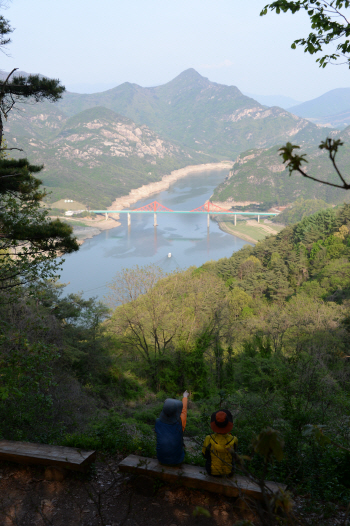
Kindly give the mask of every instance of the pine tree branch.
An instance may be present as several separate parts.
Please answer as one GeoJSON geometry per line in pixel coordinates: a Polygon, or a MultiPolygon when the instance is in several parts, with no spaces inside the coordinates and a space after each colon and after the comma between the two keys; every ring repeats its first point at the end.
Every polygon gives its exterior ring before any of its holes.
{"type": "Polygon", "coordinates": [[[5,178],[12,177],[17,177],[23,175],[20,173],[14,173],[16,174],[2,175],[0,173],[0,181],[5,178]]]}
{"type": "Polygon", "coordinates": [[[5,92],[4,91],[4,87],[8,84],[9,79],[16,70],[18,70],[18,68],[14,68],[8,75],[4,82],[3,81],[1,93],[5,92]]]}

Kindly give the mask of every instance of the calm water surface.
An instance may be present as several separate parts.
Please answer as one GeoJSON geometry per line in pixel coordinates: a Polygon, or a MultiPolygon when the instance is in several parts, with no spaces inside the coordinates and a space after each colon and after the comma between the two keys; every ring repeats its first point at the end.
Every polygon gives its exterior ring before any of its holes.
{"type": "MultiPolygon", "coordinates": [[[[91,239],[86,240],[78,252],[65,257],[60,279],[61,283],[69,283],[65,289],[66,294],[81,291],[85,297],[97,296],[100,300],[108,292],[107,285],[119,270],[137,265],[156,264],[168,272],[177,268],[185,269],[191,266],[199,266],[208,261],[231,256],[233,252],[238,251],[246,242],[221,231],[215,221],[210,221],[209,232],[207,226],[207,215],[171,214],[157,214],[158,227],[153,227],[153,214],[131,214],[131,227],[127,227],[127,214],[121,214],[121,226],[105,231],[91,239]],[[166,257],[170,251],[172,258],[166,257]]],[[[136,209],[154,200],[173,210],[190,210],[201,206],[212,194],[214,189],[228,174],[224,171],[208,171],[183,178],[175,183],[167,190],[135,203],[131,208],[136,209]]]]}

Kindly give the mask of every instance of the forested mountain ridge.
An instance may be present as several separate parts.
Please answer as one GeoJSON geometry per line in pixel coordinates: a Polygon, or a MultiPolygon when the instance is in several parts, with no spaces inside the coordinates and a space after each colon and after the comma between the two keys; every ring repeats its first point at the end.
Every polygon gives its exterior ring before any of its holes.
{"type": "Polygon", "coordinates": [[[218,84],[210,81],[192,69],[188,69],[166,84],[151,88],[144,88],[135,84],[126,83],[102,93],[85,95],[67,93],[58,105],[62,111],[69,115],[96,105],[103,106],[128,117],[140,124],[145,124],[169,139],[177,141],[187,147],[216,156],[232,159],[249,147],[262,147],[271,146],[279,142],[279,138],[296,137],[299,142],[312,139],[319,140],[319,129],[307,121],[277,107],[267,108],[253,99],[242,94],[237,87],[218,84]]]}
{"type": "Polygon", "coordinates": [[[43,182],[52,192],[51,201],[69,197],[84,202],[88,199],[93,207],[109,206],[115,198],[126,194],[132,189],[159,179],[170,171],[191,164],[199,164],[234,158],[248,148],[266,148],[285,140],[315,144],[323,138],[325,131],[307,121],[277,107],[267,108],[241,93],[237,87],[216,84],[201,76],[194,69],[189,69],[165,85],[152,88],[144,88],[134,84],[126,83],[105,92],[89,95],[66,93],[56,105],[45,102],[34,105],[23,105],[18,112],[12,112],[6,125],[6,134],[9,146],[22,146],[26,154],[39,163],[44,163],[43,182]],[[146,126],[161,141],[168,143],[167,152],[158,158],[152,169],[148,165],[156,159],[148,156],[140,157],[135,147],[128,156],[113,156],[105,144],[102,150],[96,147],[97,143],[101,144],[97,136],[102,130],[86,135],[84,141],[76,141],[72,148],[72,134],[68,134],[68,127],[80,120],[87,126],[86,120],[103,111],[103,122],[115,122],[116,115],[132,120],[134,129],[146,126]],[[70,158],[55,151],[57,145],[73,152],[70,158]],[[92,192],[97,182],[97,193],[92,192]]]}
{"type": "Polygon", "coordinates": [[[214,269],[222,279],[227,280],[230,288],[238,287],[248,293],[253,297],[264,297],[268,300],[279,301],[284,301],[295,294],[303,293],[311,297],[340,303],[344,300],[350,299],[350,205],[345,205],[336,210],[329,208],[305,218],[294,226],[287,227],[278,234],[258,243],[255,247],[247,247],[236,253],[226,260],[205,264],[203,268],[214,269]]]}
{"type": "Polygon", "coordinates": [[[34,107],[26,106],[22,112],[14,113],[6,127],[8,145],[20,145],[25,152],[29,152],[34,162],[45,164],[45,169],[42,173],[43,184],[53,193],[49,196],[51,202],[64,198],[73,198],[89,205],[94,208],[107,208],[116,197],[128,194],[130,190],[160,179],[164,175],[179,167],[210,162],[210,157],[192,151],[172,141],[164,139],[144,125],[139,126],[129,119],[103,107],[95,107],[81,112],[69,118],[56,107],[47,106],[42,113],[35,113],[34,107]]]}
{"type": "MultiPolygon", "coordinates": [[[[279,153],[279,145],[268,149],[257,149],[244,152],[236,159],[229,178],[216,188],[212,200],[225,202],[234,206],[234,202],[249,201],[261,203],[266,209],[273,205],[284,205],[294,202],[297,198],[312,199],[321,199],[330,204],[343,203],[349,197],[343,190],[324,185],[304,178],[295,172],[290,178],[288,170],[279,153]]],[[[322,180],[338,183],[339,179],[333,168],[326,151],[320,149],[314,144],[307,143],[301,145],[301,153],[306,153],[308,162],[304,167],[307,173],[322,180]]],[[[350,148],[349,144],[350,126],[341,132],[323,132],[323,140],[327,135],[343,139],[345,144],[338,150],[337,161],[340,170],[345,174],[350,172],[350,148]]]]}
{"type": "Polygon", "coordinates": [[[245,95],[246,95],[266,106],[277,106],[284,109],[289,110],[290,107],[302,104],[302,102],[294,99],[290,97],[281,95],[260,95],[246,92],[245,95]]]}
{"type": "Polygon", "coordinates": [[[307,199],[299,198],[290,206],[286,208],[280,213],[276,216],[272,218],[272,222],[284,225],[292,225],[303,220],[305,218],[327,208],[331,207],[333,206],[320,199],[315,198],[313,199],[307,199]]]}

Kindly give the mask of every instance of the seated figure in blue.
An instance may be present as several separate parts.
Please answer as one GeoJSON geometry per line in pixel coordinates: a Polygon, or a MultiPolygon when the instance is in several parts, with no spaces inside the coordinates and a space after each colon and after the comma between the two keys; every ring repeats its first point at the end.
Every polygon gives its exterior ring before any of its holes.
{"type": "Polygon", "coordinates": [[[169,399],[165,400],[162,411],[158,419],[156,420],[155,429],[157,440],[156,452],[159,462],[165,465],[176,466],[183,462],[185,454],[183,442],[183,431],[185,430],[187,415],[187,405],[189,393],[185,390],[182,401],[174,399],[169,399]]]}

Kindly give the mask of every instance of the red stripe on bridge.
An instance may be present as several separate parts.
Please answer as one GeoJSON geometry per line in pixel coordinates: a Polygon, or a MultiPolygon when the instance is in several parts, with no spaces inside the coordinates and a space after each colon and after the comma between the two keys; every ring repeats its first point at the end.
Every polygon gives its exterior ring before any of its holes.
{"type": "MultiPolygon", "coordinates": [[[[190,211],[191,212],[209,212],[207,213],[214,212],[223,212],[232,213],[232,211],[224,209],[221,207],[208,201],[199,207],[190,211]]],[[[134,211],[166,211],[173,212],[174,210],[168,208],[162,205],[158,201],[154,201],[144,206],[133,210],[134,211]]]]}
{"type": "Polygon", "coordinates": [[[201,212],[199,211],[208,212],[224,212],[231,213],[233,212],[225,209],[224,209],[217,205],[209,201],[208,201],[201,206],[195,209],[191,210],[191,212],[201,212]]]}
{"type": "Polygon", "coordinates": [[[173,212],[173,210],[166,207],[162,205],[156,201],[153,201],[153,202],[149,204],[134,210],[132,211],[169,211],[173,212]]]}

